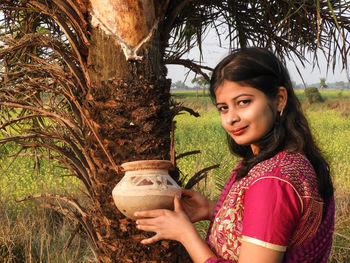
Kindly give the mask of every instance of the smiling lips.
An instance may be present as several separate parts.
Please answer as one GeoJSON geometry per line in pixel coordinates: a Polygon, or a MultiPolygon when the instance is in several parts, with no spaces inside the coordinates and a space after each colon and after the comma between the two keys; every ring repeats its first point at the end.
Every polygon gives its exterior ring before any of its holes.
{"type": "Polygon", "coordinates": [[[240,135],[245,132],[245,130],[249,127],[247,126],[244,127],[236,130],[232,130],[231,133],[232,134],[236,136],[240,135]]]}

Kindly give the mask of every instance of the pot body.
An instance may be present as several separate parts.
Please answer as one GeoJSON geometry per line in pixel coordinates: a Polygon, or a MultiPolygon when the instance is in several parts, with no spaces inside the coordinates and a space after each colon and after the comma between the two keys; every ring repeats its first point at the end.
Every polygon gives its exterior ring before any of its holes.
{"type": "Polygon", "coordinates": [[[122,164],[125,174],[121,181],[115,186],[112,193],[114,201],[118,209],[128,218],[135,219],[133,215],[135,211],[159,209],[173,209],[174,196],[177,194],[181,195],[181,189],[168,173],[169,170],[173,168],[171,161],[161,160],[145,160],[143,161],[139,161],[129,162],[122,164]]]}

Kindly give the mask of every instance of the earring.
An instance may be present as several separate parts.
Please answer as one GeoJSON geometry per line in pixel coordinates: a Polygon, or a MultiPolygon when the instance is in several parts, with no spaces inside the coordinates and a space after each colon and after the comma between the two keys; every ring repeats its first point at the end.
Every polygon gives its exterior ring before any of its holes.
{"type": "Polygon", "coordinates": [[[282,110],[280,112],[280,117],[282,117],[284,108],[282,108],[282,110]]]}

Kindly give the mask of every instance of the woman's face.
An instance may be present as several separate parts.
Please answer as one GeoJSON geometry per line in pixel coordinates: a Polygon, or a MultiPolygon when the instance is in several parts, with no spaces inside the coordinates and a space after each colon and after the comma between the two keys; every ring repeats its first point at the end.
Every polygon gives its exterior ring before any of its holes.
{"type": "Polygon", "coordinates": [[[277,106],[261,91],[255,88],[248,86],[243,86],[235,82],[225,80],[215,91],[217,107],[220,113],[222,126],[238,145],[250,145],[254,154],[258,154],[259,150],[257,142],[272,129],[276,118],[277,106]]]}

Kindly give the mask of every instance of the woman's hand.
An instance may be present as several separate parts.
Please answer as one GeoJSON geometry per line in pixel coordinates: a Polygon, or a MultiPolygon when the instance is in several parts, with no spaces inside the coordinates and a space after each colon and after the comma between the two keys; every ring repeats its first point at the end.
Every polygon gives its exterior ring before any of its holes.
{"type": "MultiPolygon", "coordinates": [[[[180,199],[176,196],[174,199],[174,211],[163,209],[145,211],[135,212],[135,217],[147,217],[144,219],[138,219],[136,222],[138,229],[150,232],[155,232],[156,234],[152,237],[141,241],[142,244],[150,244],[163,239],[175,240],[181,243],[186,248],[194,263],[201,263],[206,261],[207,259],[215,257],[215,255],[208,246],[202,239],[186,214],[181,205],[180,199]]],[[[199,193],[188,196],[196,200],[195,196],[199,193]]],[[[202,198],[198,199],[202,201],[202,198]]],[[[188,207],[193,207],[192,205],[188,207]]]]}
{"type": "Polygon", "coordinates": [[[216,206],[216,203],[208,199],[204,196],[197,192],[192,190],[187,190],[183,189],[182,194],[183,198],[181,200],[181,204],[183,209],[189,218],[192,223],[202,220],[210,220],[212,216],[216,206]]]}
{"type": "Polygon", "coordinates": [[[150,244],[160,240],[165,239],[175,240],[179,242],[183,243],[187,237],[198,234],[190,220],[186,214],[183,210],[180,202],[179,197],[175,196],[174,201],[174,211],[163,209],[152,210],[135,212],[135,217],[146,217],[143,219],[138,219],[136,222],[138,229],[145,231],[151,232],[155,232],[157,234],[152,237],[141,241],[142,244],[150,244]]]}

